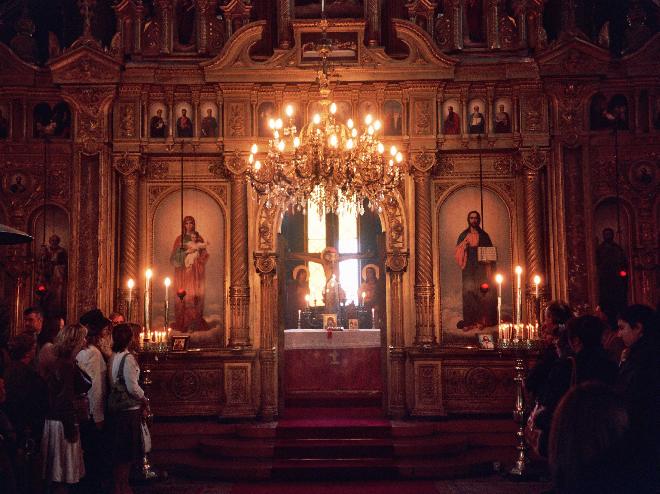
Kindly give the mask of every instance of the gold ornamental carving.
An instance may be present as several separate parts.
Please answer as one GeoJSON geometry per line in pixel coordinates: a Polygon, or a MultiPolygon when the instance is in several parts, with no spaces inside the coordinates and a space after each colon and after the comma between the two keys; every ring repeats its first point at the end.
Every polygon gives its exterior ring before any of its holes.
{"type": "Polygon", "coordinates": [[[139,156],[129,155],[128,153],[124,153],[123,155],[115,157],[114,162],[114,167],[117,172],[124,176],[125,176],[137,173],[140,169],[140,161],[139,156]]]}

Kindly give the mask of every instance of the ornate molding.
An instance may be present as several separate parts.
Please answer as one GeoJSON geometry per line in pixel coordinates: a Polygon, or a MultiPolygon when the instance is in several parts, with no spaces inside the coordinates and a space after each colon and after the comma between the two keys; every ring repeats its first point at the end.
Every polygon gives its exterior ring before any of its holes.
{"type": "Polygon", "coordinates": [[[124,154],[119,156],[115,156],[113,164],[115,170],[123,176],[126,176],[136,174],[140,171],[141,164],[139,155],[129,155],[127,151],[124,154]]]}

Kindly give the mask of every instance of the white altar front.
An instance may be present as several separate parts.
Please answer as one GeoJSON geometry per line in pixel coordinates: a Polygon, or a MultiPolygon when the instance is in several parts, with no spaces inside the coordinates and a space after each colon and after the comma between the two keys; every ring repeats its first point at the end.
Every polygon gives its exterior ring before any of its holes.
{"type": "Polygon", "coordinates": [[[329,333],[325,330],[319,329],[306,329],[287,329],[284,333],[284,350],[316,349],[367,348],[379,348],[381,345],[380,329],[363,329],[355,330],[333,331],[329,333]]]}

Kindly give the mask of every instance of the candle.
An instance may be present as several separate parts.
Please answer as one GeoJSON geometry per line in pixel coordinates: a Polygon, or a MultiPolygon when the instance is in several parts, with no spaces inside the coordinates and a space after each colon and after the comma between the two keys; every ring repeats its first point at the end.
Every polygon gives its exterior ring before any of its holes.
{"type": "Polygon", "coordinates": [[[305,295],[305,299],[307,308],[309,308],[310,304],[310,297],[309,293],[305,295]]]}
{"type": "Polygon", "coordinates": [[[164,313],[164,327],[167,328],[169,324],[169,287],[171,284],[171,279],[167,276],[164,281],[165,289],[164,313]]]}
{"type": "Polygon", "coordinates": [[[130,278],[129,278],[127,282],[128,293],[127,304],[127,313],[126,317],[127,321],[131,321],[131,315],[132,295],[133,289],[135,285],[134,279],[130,278]]]}
{"type": "Polygon", "coordinates": [[[145,335],[144,331],[141,331],[139,337],[139,346],[141,350],[144,346],[144,343],[145,335]]]}
{"type": "Polygon", "coordinates": [[[146,281],[145,284],[144,309],[144,324],[147,331],[148,336],[150,336],[151,330],[151,312],[150,314],[151,306],[151,279],[153,275],[153,271],[149,268],[145,272],[146,281]]]}
{"type": "Polygon", "coordinates": [[[541,277],[539,275],[535,275],[533,278],[533,282],[535,286],[535,296],[537,300],[539,297],[539,286],[541,281],[541,277]]]}
{"type": "Polygon", "coordinates": [[[302,310],[298,309],[298,327],[300,330],[301,326],[301,311],[302,310]]]}
{"type": "Polygon", "coordinates": [[[375,312],[375,308],[372,308],[372,328],[375,329],[376,329],[375,312]]]}
{"type": "Polygon", "coordinates": [[[522,320],[522,289],[521,282],[522,266],[515,266],[516,280],[517,285],[516,290],[517,295],[516,306],[516,323],[520,324],[522,320]]]}
{"type": "Polygon", "coordinates": [[[361,295],[362,299],[362,304],[363,308],[365,306],[365,302],[366,292],[363,291],[361,295]]]}
{"type": "Polygon", "coordinates": [[[497,273],[495,277],[496,282],[498,286],[497,297],[497,316],[498,326],[501,322],[501,314],[502,292],[502,286],[503,278],[502,274],[498,273],[497,273]]]}

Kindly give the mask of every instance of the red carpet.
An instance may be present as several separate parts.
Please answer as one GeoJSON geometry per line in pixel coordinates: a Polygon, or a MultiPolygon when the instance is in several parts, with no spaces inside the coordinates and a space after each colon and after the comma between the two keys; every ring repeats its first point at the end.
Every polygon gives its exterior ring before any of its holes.
{"type": "Polygon", "coordinates": [[[346,494],[439,494],[434,482],[426,481],[394,482],[386,481],[363,482],[291,483],[243,484],[233,486],[230,494],[335,494],[339,493],[346,494]]]}

